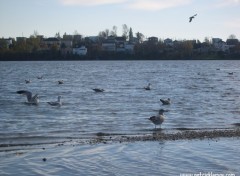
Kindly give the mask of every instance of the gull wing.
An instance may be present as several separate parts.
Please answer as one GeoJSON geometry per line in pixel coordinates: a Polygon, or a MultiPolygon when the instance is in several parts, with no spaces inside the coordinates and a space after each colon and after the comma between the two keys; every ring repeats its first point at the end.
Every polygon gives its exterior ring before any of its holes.
{"type": "Polygon", "coordinates": [[[38,98],[38,94],[37,94],[31,98],[33,99],[31,100],[36,101],[34,100],[38,98]]]}
{"type": "MultiPolygon", "coordinates": [[[[32,93],[29,91],[23,90],[17,91],[18,94],[22,94],[27,96],[28,103],[29,102],[30,102],[32,98],[32,93]]],[[[36,95],[35,94],[35,96],[36,96],[36,95]]]]}

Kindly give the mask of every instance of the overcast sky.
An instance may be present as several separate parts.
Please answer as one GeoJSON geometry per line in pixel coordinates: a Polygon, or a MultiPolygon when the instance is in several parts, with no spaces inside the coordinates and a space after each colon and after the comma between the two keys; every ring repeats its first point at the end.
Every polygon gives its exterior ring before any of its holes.
{"type": "Polygon", "coordinates": [[[36,31],[41,35],[48,37],[53,37],[58,31],[62,36],[65,32],[72,35],[76,31],[84,36],[96,36],[101,31],[107,29],[111,30],[113,26],[117,26],[117,35],[122,36],[122,25],[125,24],[132,29],[134,34],[140,32],[147,37],[155,36],[162,39],[170,38],[179,40],[188,39],[198,39],[202,42],[205,37],[210,37],[221,38],[225,41],[232,33],[240,40],[240,0],[0,0],[0,36],[5,38],[23,36],[28,37],[36,31]],[[197,15],[190,24],[189,17],[197,13],[197,15]]]}

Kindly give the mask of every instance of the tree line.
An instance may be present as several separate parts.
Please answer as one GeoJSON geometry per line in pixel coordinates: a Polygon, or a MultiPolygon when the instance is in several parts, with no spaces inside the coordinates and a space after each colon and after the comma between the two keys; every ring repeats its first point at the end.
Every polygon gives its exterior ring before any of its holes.
{"type": "MultiPolygon", "coordinates": [[[[231,48],[228,52],[215,49],[212,44],[209,38],[206,37],[202,44],[198,39],[197,41],[191,40],[175,41],[174,45],[167,45],[163,40],[151,41],[145,40],[145,37],[142,33],[138,32],[134,35],[131,27],[129,28],[126,24],[122,24],[122,36],[126,41],[130,43],[134,43],[134,53],[108,52],[103,52],[101,49],[101,45],[103,41],[109,37],[118,37],[118,30],[117,26],[113,26],[112,29],[106,29],[98,33],[99,40],[94,42],[89,39],[89,37],[84,37],[74,30],[74,35],[82,36],[80,40],[76,41],[73,41],[73,45],[83,45],[87,47],[88,51],[87,56],[78,56],[69,54],[67,55],[62,55],[60,50],[66,47],[62,44],[59,49],[55,44],[47,51],[42,51],[41,48],[43,44],[41,39],[37,31],[34,31],[30,37],[25,40],[15,41],[17,40],[12,40],[12,44],[8,46],[4,39],[0,40],[0,60],[54,60],[77,59],[75,60],[84,59],[230,59],[240,59],[240,46],[239,41],[236,46],[231,48]]],[[[64,40],[64,36],[67,36],[65,32],[62,38],[58,31],[54,37],[60,39],[64,40]]],[[[229,35],[229,39],[236,39],[236,35],[229,35]]]]}

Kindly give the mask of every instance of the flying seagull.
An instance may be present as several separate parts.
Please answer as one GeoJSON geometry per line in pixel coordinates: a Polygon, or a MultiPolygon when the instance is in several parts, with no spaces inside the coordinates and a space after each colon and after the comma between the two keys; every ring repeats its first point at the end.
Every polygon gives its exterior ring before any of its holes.
{"type": "Polygon", "coordinates": [[[197,17],[197,14],[194,15],[190,17],[189,18],[189,22],[191,22],[196,15],[197,17]]]}
{"type": "Polygon", "coordinates": [[[35,96],[32,96],[32,94],[30,91],[22,90],[21,90],[16,92],[19,94],[26,95],[27,99],[27,103],[29,104],[38,105],[39,101],[39,98],[37,93],[35,96]]]}

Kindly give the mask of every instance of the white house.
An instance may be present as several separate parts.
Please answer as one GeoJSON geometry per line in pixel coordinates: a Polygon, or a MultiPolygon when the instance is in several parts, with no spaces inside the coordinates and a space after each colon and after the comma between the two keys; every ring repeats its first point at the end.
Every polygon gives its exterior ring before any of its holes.
{"type": "Polygon", "coordinates": [[[167,39],[164,40],[164,44],[168,46],[173,46],[174,43],[173,43],[172,39],[167,38],[167,39]]]}
{"type": "Polygon", "coordinates": [[[212,44],[217,51],[224,51],[224,52],[228,51],[230,47],[228,46],[230,45],[225,44],[227,43],[221,40],[223,39],[217,38],[212,38],[212,44]]]}
{"type": "Polygon", "coordinates": [[[87,53],[87,48],[84,46],[77,48],[73,48],[73,54],[80,55],[81,56],[85,56],[87,53]]]}

